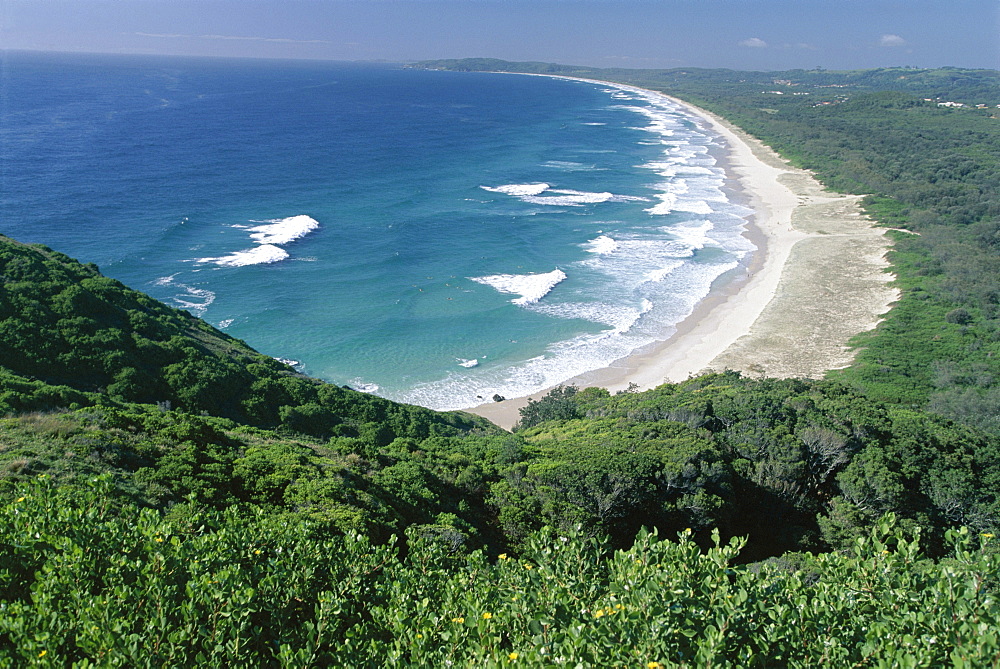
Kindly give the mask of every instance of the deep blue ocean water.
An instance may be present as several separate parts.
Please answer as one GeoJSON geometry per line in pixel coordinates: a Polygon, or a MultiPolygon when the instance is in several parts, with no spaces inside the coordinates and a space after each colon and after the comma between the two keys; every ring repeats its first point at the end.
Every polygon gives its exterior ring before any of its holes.
{"type": "Polygon", "coordinates": [[[184,308],[269,355],[295,361],[308,374],[432,408],[467,408],[495,395],[522,396],[600,367],[671,333],[717,280],[733,275],[752,247],[742,235],[749,210],[739,204],[719,164],[719,138],[664,98],[598,83],[519,75],[422,71],[387,65],[4,53],[0,72],[0,232],[21,241],[49,245],[173,306],[184,308]]]}

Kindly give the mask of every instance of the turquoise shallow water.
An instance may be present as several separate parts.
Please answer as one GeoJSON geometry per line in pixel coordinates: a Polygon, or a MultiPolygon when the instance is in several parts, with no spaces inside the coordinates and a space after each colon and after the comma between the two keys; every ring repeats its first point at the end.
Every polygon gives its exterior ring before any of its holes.
{"type": "Polygon", "coordinates": [[[356,64],[209,60],[7,53],[0,74],[0,231],[22,241],[43,243],[87,262],[97,262],[106,274],[199,316],[270,355],[293,360],[308,374],[434,408],[472,407],[482,397],[524,395],[605,365],[656,339],[665,338],[720,277],[736,269],[752,248],[741,234],[748,212],[727,188],[716,137],[666,99],[596,83],[502,74],[433,72],[356,64]]]}

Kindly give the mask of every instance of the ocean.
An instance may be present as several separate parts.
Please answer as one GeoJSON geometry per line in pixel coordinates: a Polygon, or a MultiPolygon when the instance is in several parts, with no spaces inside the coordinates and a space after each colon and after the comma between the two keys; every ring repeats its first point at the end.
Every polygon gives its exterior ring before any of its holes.
{"type": "Polygon", "coordinates": [[[723,169],[721,140],[702,122],[661,96],[603,83],[509,74],[426,71],[385,64],[234,60],[5,52],[0,69],[0,232],[23,242],[41,243],[102,269],[103,273],[191,314],[310,375],[398,400],[438,409],[468,408],[491,398],[523,396],[608,364],[669,335],[711,289],[742,271],[753,247],[743,235],[750,211],[723,169]]]}

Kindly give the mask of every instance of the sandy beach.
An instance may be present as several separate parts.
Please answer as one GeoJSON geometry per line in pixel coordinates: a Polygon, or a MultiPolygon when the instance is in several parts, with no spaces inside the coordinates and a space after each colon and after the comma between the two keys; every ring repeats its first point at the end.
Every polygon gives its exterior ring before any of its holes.
{"type": "MultiPolygon", "coordinates": [[[[809,172],[791,167],[768,147],[717,116],[679,100],[671,98],[723,138],[726,148],[723,166],[754,209],[745,234],[758,248],[742,276],[724,278],[670,336],[607,367],[568,380],[566,384],[581,387],[603,387],[615,392],[636,384],[641,391],[704,372],[732,369],[748,374],[776,377],[819,377],[827,370],[849,365],[854,355],[846,344],[852,336],[874,327],[899,294],[890,284],[885,254],[890,245],[883,228],[875,228],[858,207],[859,196],[829,193],[809,172]]],[[[490,403],[467,410],[510,430],[529,397],[490,403]]],[[[537,399],[548,391],[530,396],[537,399]]]]}

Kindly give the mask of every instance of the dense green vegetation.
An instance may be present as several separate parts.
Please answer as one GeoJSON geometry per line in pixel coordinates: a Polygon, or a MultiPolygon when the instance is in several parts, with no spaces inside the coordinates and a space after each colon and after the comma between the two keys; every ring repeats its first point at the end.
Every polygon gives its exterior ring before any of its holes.
{"type": "Polygon", "coordinates": [[[0,666],[303,666],[444,665],[801,666],[993,666],[999,664],[996,538],[1000,528],[1000,293],[997,289],[1000,136],[994,109],[938,107],[936,99],[1000,105],[997,73],[969,70],[752,73],[708,70],[614,71],[480,60],[432,64],[460,69],[530,71],[610,79],[666,90],[728,117],[837,189],[868,194],[867,210],[879,223],[920,233],[898,233],[891,260],[903,297],[879,329],[860,338],[858,363],[823,380],[749,379],[730,371],[638,393],[562,387],[526,407],[513,434],[465,413],[440,413],[394,403],[303,376],[181,311],[169,308],[57,252],[0,237],[0,533],[0,666]]]}
{"type": "Polygon", "coordinates": [[[839,382],[742,378],[738,373],[702,376],[680,384],[667,384],[649,392],[611,394],[595,388],[568,395],[560,389],[526,409],[518,436],[525,440],[525,456],[492,491],[507,535],[517,536],[546,525],[568,527],[573,521],[605,532],[624,547],[640,527],[692,528],[697,533],[719,528],[725,536],[749,536],[746,556],[760,558],[795,549],[847,548],[884,513],[896,513],[902,526],[923,528],[925,549],[939,555],[945,530],[961,523],[982,532],[995,532],[1000,514],[1000,440],[911,409],[874,402],[839,382]],[[554,404],[564,417],[532,424],[549,413],[548,404],[554,404]]]}
{"type": "Polygon", "coordinates": [[[0,506],[0,661],[7,666],[347,666],[452,666],[813,667],[817,666],[984,667],[1000,662],[1000,609],[994,592],[1000,567],[993,537],[950,532],[948,558],[934,564],[920,555],[917,544],[884,518],[847,553],[795,557],[747,568],[736,565],[741,541],[716,542],[704,553],[684,531],[672,542],[642,532],[628,550],[613,551],[601,541],[550,531],[529,536],[518,556],[455,553],[441,537],[413,536],[404,556],[394,544],[373,544],[361,536],[317,537],[308,523],[288,524],[258,511],[199,512],[178,523],[148,509],[109,503],[107,480],[98,478],[86,490],[69,493],[44,480],[16,488],[17,497],[0,506]]]}

